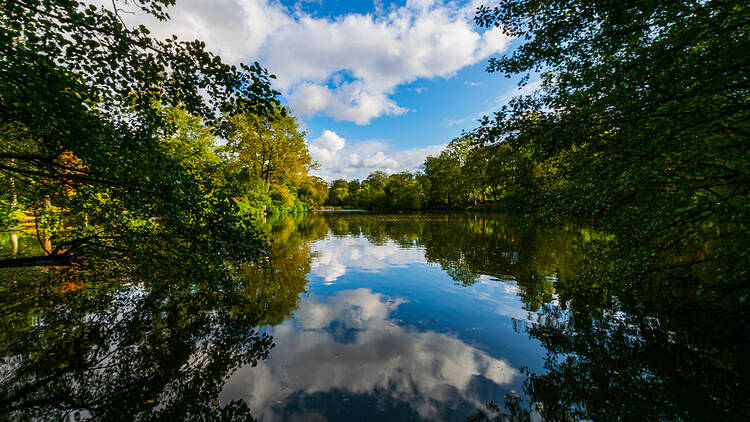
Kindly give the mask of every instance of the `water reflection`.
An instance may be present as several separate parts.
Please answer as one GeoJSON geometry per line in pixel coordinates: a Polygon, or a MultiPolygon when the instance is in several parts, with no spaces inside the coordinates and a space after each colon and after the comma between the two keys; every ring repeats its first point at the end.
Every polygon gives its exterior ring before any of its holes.
{"type": "MultiPolygon", "coordinates": [[[[243,276],[241,267],[230,273],[212,266],[210,260],[194,255],[190,259],[163,265],[143,259],[122,262],[104,259],[88,261],[86,266],[0,269],[0,417],[12,420],[213,420],[250,418],[250,410],[243,401],[221,403],[217,401],[227,375],[238,368],[266,358],[273,345],[271,337],[257,328],[265,322],[291,313],[302,288],[276,285],[271,291],[256,296],[258,284],[251,278],[243,276]],[[290,303],[285,299],[290,296],[296,299],[290,303]],[[253,312],[246,312],[251,301],[253,312]]],[[[24,237],[22,250],[37,253],[30,238],[24,237]]],[[[16,250],[11,238],[10,256],[16,250]]],[[[4,244],[0,253],[7,253],[4,244]]]]}
{"type": "Polygon", "coordinates": [[[406,403],[415,418],[442,419],[452,414],[456,416],[482,403],[476,397],[481,384],[507,385],[519,377],[519,372],[502,359],[497,359],[449,334],[421,330],[393,319],[392,313],[406,300],[402,298],[390,298],[369,289],[341,290],[328,298],[313,295],[303,302],[294,319],[274,328],[271,332],[278,347],[270,361],[263,362],[257,367],[238,371],[229,382],[225,391],[227,397],[240,398],[249,393],[251,406],[263,420],[290,420],[296,416],[301,419],[311,411],[327,414],[327,419],[376,412],[378,408],[346,403],[357,397],[367,397],[379,403],[388,403],[389,408],[406,403]],[[348,396],[339,413],[305,404],[314,395],[316,401],[326,401],[331,394],[348,396]]]}
{"type": "Polygon", "coordinates": [[[332,284],[339,278],[346,275],[347,268],[355,268],[359,270],[373,273],[390,268],[399,267],[403,268],[410,264],[427,263],[424,254],[424,250],[420,248],[409,249],[400,247],[395,241],[383,241],[379,244],[374,244],[364,237],[337,237],[331,236],[316,242],[313,246],[316,256],[313,261],[311,275],[318,277],[322,277],[325,282],[332,284]]]}
{"type": "MultiPolygon", "coordinates": [[[[305,218],[304,225],[327,228],[304,240],[298,249],[310,248],[312,258],[307,293],[292,318],[267,330],[276,345],[270,360],[238,370],[228,381],[221,400],[245,400],[258,418],[268,420],[461,420],[493,397],[509,395],[521,398],[524,380],[518,368],[531,362],[536,368],[543,355],[543,349],[514,330],[514,320],[533,318],[538,305],[522,302],[520,283],[545,285],[539,290],[552,301],[551,283],[567,271],[575,259],[563,260],[564,270],[557,266],[560,256],[570,257],[571,242],[580,234],[571,228],[542,229],[517,221],[452,215],[411,215],[389,216],[322,214],[305,218]],[[456,242],[452,248],[442,246],[441,238],[456,242]],[[534,244],[552,239],[552,244],[545,247],[534,244]],[[473,261],[484,253],[480,266],[473,261]],[[501,259],[486,259],[497,254],[501,259]]],[[[278,230],[271,221],[265,229],[276,239],[278,230]]]]}
{"type": "Polygon", "coordinates": [[[230,290],[215,292],[198,283],[171,286],[158,290],[136,285],[106,284],[100,280],[95,281],[78,274],[64,274],[58,269],[39,274],[25,273],[12,276],[4,274],[3,292],[0,379],[2,386],[0,409],[14,419],[65,419],[76,415],[104,420],[122,419],[124,414],[145,419],[181,419],[204,415],[219,416],[223,413],[247,413],[248,409],[239,401],[221,409],[212,405],[222,388],[224,375],[238,367],[266,357],[273,343],[270,337],[254,328],[258,320],[231,312],[231,304],[240,302],[240,297],[230,290]]]}
{"type": "MultiPolygon", "coordinates": [[[[477,420],[516,421],[565,420],[746,420],[750,409],[747,320],[712,303],[679,300],[680,289],[662,289],[645,279],[624,287],[606,283],[608,270],[571,251],[596,235],[575,226],[545,226],[499,216],[316,214],[300,218],[269,219],[261,225],[272,244],[267,261],[232,266],[230,278],[200,266],[200,257],[184,265],[143,265],[125,272],[116,263],[106,262],[85,271],[65,268],[2,270],[0,279],[0,415],[14,419],[73,419],[76,413],[84,419],[225,420],[477,420]]],[[[22,254],[34,245],[23,237],[0,241],[0,255],[22,254]]]]}

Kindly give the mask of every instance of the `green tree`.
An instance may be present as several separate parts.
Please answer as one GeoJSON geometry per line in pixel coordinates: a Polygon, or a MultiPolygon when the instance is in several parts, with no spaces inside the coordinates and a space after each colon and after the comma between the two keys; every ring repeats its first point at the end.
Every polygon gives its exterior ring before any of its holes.
{"type": "Polygon", "coordinates": [[[360,207],[372,209],[382,209],[388,207],[388,199],[386,191],[386,186],[388,177],[383,171],[378,171],[371,173],[361,184],[360,199],[360,207]]]}
{"type": "Polygon", "coordinates": [[[348,182],[348,190],[350,198],[354,198],[357,196],[359,191],[361,187],[361,182],[357,179],[355,179],[348,182]]]}
{"type": "Polygon", "coordinates": [[[437,156],[427,157],[424,164],[425,172],[431,183],[430,201],[436,205],[447,206],[467,206],[471,195],[468,181],[465,177],[463,169],[471,146],[468,138],[456,138],[450,142],[446,148],[437,156]]]}
{"type": "Polygon", "coordinates": [[[215,151],[215,145],[214,137],[210,128],[199,118],[190,114],[182,107],[173,107],[162,111],[165,126],[161,131],[161,144],[168,155],[175,158],[186,168],[199,172],[213,172],[221,161],[215,151]]]}
{"type": "Polygon", "coordinates": [[[329,203],[336,206],[349,205],[349,186],[347,181],[343,179],[336,179],[331,183],[329,193],[329,203]]]}
{"type": "Polygon", "coordinates": [[[244,178],[260,179],[269,184],[297,186],[307,175],[307,170],[314,164],[309,154],[304,137],[305,133],[299,130],[297,121],[286,109],[278,108],[269,117],[252,113],[236,115],[230,118],[231,134],[223,151],[227,158],[231,171],[238,173],[244,178]]]}
{"type": "Polygon", "coordinates": [[[299,192],[300,199],[310,204],[311,208],[318,208],[325,204],[329,196],[329,186],[321,177],[312,176],[304,180],[301,185],[299,192]]]}
{"type": "Polygon", "coordinates": [[[750,63],[747,59],[750,4],[739,0],[632,2],[588,1],[584,5],[576,1],[513,0],[503,2],[496,7],[480,7],[475,21],[486,27],[498,26],[507,34],[525,40],[512,54],[490,60],[489,71],[526,74],[541,72],[541,88],[533,95],[516,98],[474,133],[482,142],[504,142],[529,153],[550,178],[542,209],[557,215],[593,216],[602,227],[617,233],[618,249],[631,251],[620,277],[642,278],[642,273],[673,272],[659,277],[662,283],[709,283],[735,298],[737,304],[746,302],[748,294],[746,275],[750,272],[750,250],[739,245],[750,245],[750,155],[748,151],[750,128],[750,63]],[[710,249],[709,255],[695,252],[710,249]],[[711,262],[716,271],[705,268],[711,262]]]}
{"type": "Polygon", "coordinates": [[[388,179],[386,190],[386,194],[388,198],[390,208],[404,210],[417,210],[422,209],[425,203],[425,195],[423,191],[422,186],[414,177],[411,173],[405,172],[392,174],[388,179]]]}
{"type": "Polygon", "coordinates": [[[49,256],[2,262],[1,266],[83,263],[86,255],[106,252],[140,257],[153,245],[150,252],[159,256],[160,239],[171,239],[171,243],[201,249],[213,237],[223,238],[215,257],[234,255],[240,260],[256,255],[259,241],[250,229],[239,229],[232,204],[211,175],[200,171],[213,163],[201,160],[212,155],[189,158],[191,150],[206,151],[207,130],[217,134],[224,116],[247,112],[264,114],[276,108],[267,73],[258,65],[233,67],[208,52],[201,41],[155,40],[144,26],[127,27],[119,15],[121,8],[131,6],[160,19],[168,18],[163,9],[174,1],[114,2],[111,9],[70,1],[11,0],[0,4],[0,129],[0,173],[14,188],[12,197],[53,234],[49,256]]]}

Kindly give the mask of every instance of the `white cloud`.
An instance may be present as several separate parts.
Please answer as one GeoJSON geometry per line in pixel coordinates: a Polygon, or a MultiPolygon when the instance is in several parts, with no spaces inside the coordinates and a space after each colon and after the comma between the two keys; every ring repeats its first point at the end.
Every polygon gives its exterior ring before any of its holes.
{"type": "Polygon", "coordinates": [[[309,143],[308,148],[312,157],[317,161],[327,163],[335,160],[337,152],[344,148],[346,143],[345,139],[339,136],[334,132],[329,130],[325,130],[322,135],[309,143]]]}
{"type": "Polygon", "coordinates": [[[319,176],[329,181],[339,178],[351,179],[355,178],[364,179],[372,172],[379,170],[391,174],[403,171],[415,171],[423,162],[426,156],[438,154],[445,145],[436,145],[397,151],[391,151],[391,145],[378,141],[365,141],[352,145],[348,145],[346,140],[333,131],[325,130],[322,135],[308,143],[311,157],[320,164],[320,168],[312,171],[311,174],[319,176]]]}
{"type": "Polygon", "coordinates": [[[323,112],[339,120],[351,121],[361,125],[367,124],[373,118],[385,115],[398,115],[406,113],[408,109],[399,106],[384,93],[373,92],[366,89],[361,81],[356,81],[351,83],[342,83],[335,89],[331,89],[325,86],[307,82],[302,83],[289,92],[287,96],[295,112],[304,115],[312,115],[323,112]]]}
{"type": "Polygon", "coordinates": [[[379,151],[373,156],[363,160],[364,167],[371,168],[391,169],[392,170],[397,169],[400,165],[392,158],[386,156],[383,152],[379,151]]]}
{"type": "MultiPolygon", "coordinates": [[[[184,40],[200,39],[206,43],[208,49],[219,55],[227,62],[234,63],[253,61],[260,58],[261,49],[268,43],[269,37],[281,28],[293,24],[294,20],[287,9],[276,0],[213,0],[209,2],[202,0],[179,0],[175,6],[167,9],[171,19],[163,22],[141,13],[121,15],[130,24],[145,24],[156,38],[165,38],[174,34],[184,40]]],[[[111,8],[110,2],[99,0],[88,0],[92,3],[111,8]]]]}
{"type": "Polygon", "coordinates": [[[168,9],[172,19],[164,23],[139,15],[126,17],[133,23],[145,23],[156,36],[165,37],[174,34],[186,39],[200,39],[206,42],[208,48],[232,63],[258,60],[278,77],[275,85],[289,100],[295,112],[307,115],[324,114],[339,120],[367,124],[371,119],[386,115],[398,115],[409,111],[391,98],[397,87],[422,78],[451,77],[459,70],[506,49],[510,40],[498,28],[482,32],[472,21],[476,7],[483,0],[473,0],[459,3],[434,0],[408,0],[404,6],[378,7],[372,14],[351,14],[332,18],[311,16],[296,8],[287,8],[277,0],[215,0],[208,4],[202,0],[180,0],[176,7],[168,9]]]}

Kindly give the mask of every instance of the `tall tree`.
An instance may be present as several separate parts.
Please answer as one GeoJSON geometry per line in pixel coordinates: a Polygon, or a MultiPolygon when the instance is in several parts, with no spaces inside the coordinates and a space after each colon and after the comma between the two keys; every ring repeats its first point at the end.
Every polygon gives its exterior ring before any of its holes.
{"type": "Polygon", "coordinates": [[[229,159],[231,168],[252,178],[261,179],[267,183],[282,184],[287,183],[297,186],[307,175],[307,170],[314,164],[309,154],[304,137],[305,133],[300,131],[296,120],[287,109],[277,108],[268,116],[262,116],[251,112],[230,117],[231,129],[231,134],[224,149],[229,159]]]}
{"type": "Polygon", "coordinates": [[[331,182],[329,192],[329,196],[328,201],[333,205],[349,205],[350,196],[348,186],[349,188],[348,182],[343,179],[337,179],[331,182]]]}
{"type": "Polygon", "coordinates": [[[425,174],[431,179],[431,201],[437,205],[460,206],[468,205],[470,195],[469,182],[465,177],[463,169],[466,163],[469,152],[471,148],[470,139],[466,137],[454,138],[439,155],[427,157],[425,161],[425,174]]]}
{"type": "Polygon", "coordinates": [[[314,176],[313,177],[309,177],[301,184],[299,191],[299,197],[313,208],[317,208],[323,205],[327,200],[329,196],[329,186],[322,178],[314,176]]]}

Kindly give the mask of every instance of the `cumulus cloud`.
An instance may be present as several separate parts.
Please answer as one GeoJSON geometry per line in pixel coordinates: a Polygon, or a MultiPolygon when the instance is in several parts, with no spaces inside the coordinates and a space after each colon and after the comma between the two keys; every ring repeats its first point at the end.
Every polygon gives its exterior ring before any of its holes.
{"type": "Polygon", "coordinates": [[[322,135],[309,143],[308,147],[311,155],[316,161],[323,162],[332,162],[336,157],[337,153],[345,147],[346,143],[345,139],[339,136],[334,132],[329,130],[325,130],[322,135]]]}
{"type": "Polygon", "coordinates": [[[175,34],[183,38],[204,40],[209,48],[231,62],[258,60],[277,76],[276,87],[283,92],[296,112],[306,115],[324,114],[338,120],[365,124],[380,116],[403,114],[410,110],[390,98],[398,86],[410,83],[420,78],[451,77],[459,70],[506,49],[510,40],[498,29],[483,31],[475,26],[472,19],[477,6],[483,0],[471,0],[458,3],[433,0],[408,0],[403,6],[379,7],[371,14],[351,14],[335,17],[318,17],[307,14],[299,8],[288,8],[276,0],[213,0],[209,7],[203,0],[180,0],[177,7],[169,9],[172,20],[160,23],[140,15],[127,17],[133,23],[146,23],[155,35],[164,37],[175,34]]]}
{"type": "MultiPolygon", "coordinates": [[[[204,0],[179,0],[175,6],[167,9],[171,19],[163,22],[141,13],[127,13],[121,14],[128,24],[145,24],[156,38],[165,38],[174,34],[185,40],[199,39],[205,42],[208,49],[219,55],[226,61],[232,63],[246,62],[260,59],[261,50],[268,43],[269,37],[281,28],[293,24],[294,20],[287,10],[276,0],[212,0],[209,4],[204,0]]],[[[103,0],[89,0],[89,2],[111,8],[111,2],[103,0]]]]}
{"type": "Polygon", "coordinates": [[[423,162],[428,155],[436,155],[444,148],[443,144],[397,151],[392,151],[391,145],[378,141],[363,141],[349,146],[347,141],[332,130],[324,130],[320,137],[313,139],[308,144],[311,157],[320,164],[320,168],[310,172],[329,181],[339,178],[351,179],[355,178],[364,179],[371,172],[380,170],[388,174],[404,171],[415,171],[423,162]]]}
{"type": "Polygon", "coordinates": [[[319,84],[304,82],[293,88],[287,90],[287,97],[295,112],[309,116],[322,112],[338,120],[351,121],[361,125],[369,123],[372,118],[384,115],[398,115],[408,112],[408,108],[400,107],[384,93],[368,90],[361,80],[350,83],[344,83],[333,89],[319,84]]]}

